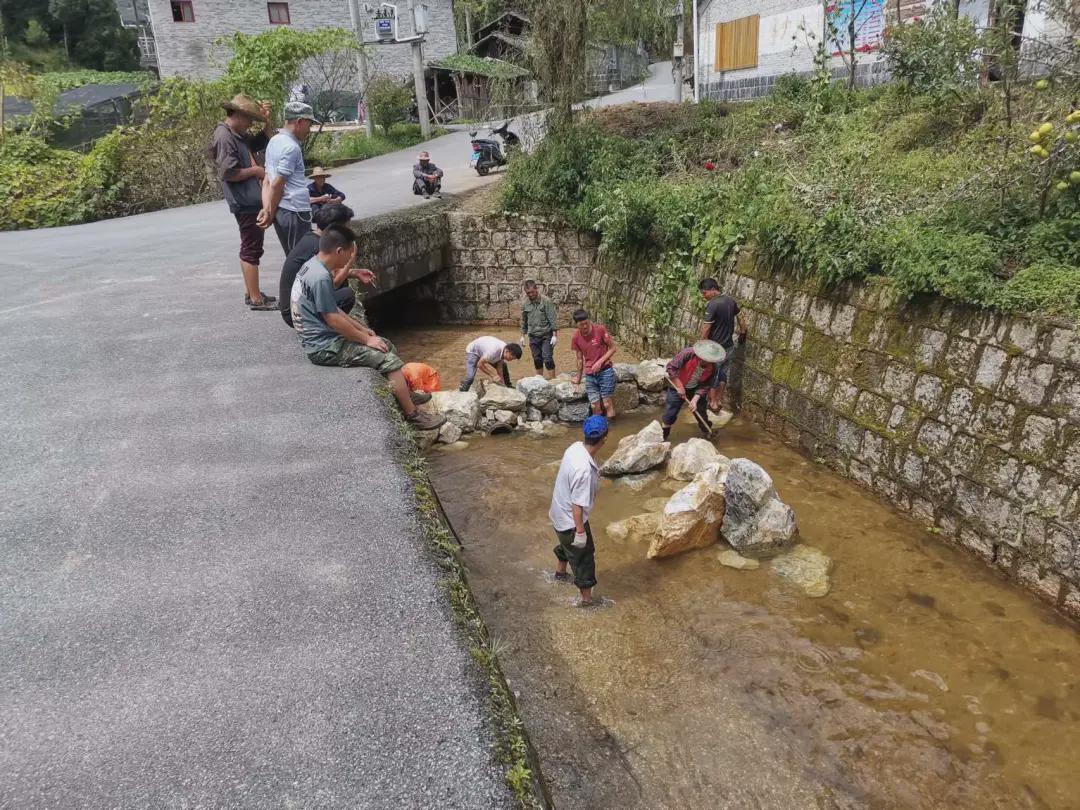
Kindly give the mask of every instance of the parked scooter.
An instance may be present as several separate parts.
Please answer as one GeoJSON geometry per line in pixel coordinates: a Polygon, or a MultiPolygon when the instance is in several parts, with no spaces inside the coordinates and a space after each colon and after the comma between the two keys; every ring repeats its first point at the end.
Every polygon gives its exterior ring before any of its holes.
{"type": "Polygon", "coordinates": [[[506,121],[501,127],[491,129],[491,135],[499,138],[501,143],[493,137],[487,138],[476,138],[477,132],[471,131],[473,153],[470,162],[470,166],[475,169],[480,176],[485,176],[494,168],[507,164],[510,152],[520,147],[520,138],[514,133],[508,129],[510,121],[506,121]]]}

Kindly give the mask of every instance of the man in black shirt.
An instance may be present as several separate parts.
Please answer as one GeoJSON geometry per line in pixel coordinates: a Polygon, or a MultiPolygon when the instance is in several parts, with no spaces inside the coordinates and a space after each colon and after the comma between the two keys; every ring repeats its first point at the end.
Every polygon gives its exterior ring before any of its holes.
{"type": "Polygon", "coordinates": [[[716,376],[709,397],[709,408],[715,411],[719,410],[722,404],[730,367],[733,355],[736,335],[740,345],[746,340],[747,326],[745,317],[734,299],[721,293],[717,281],[713,278],[705,278],[699,284],[699,289],[707,302],[705,316],[701,331],[701,338],[714,341],[722,346],[727,357],[717,366],[716,376]]]}
{"type": "Polygon", "coordinates": [[[274,298],[263,294],[259,288],[259,265],[263,252],[263,232],[255,222],[262,207],[262,182],[265,174],[264,168],[255,161],[255,154],[266,149],[270,135],[274,134],[274,128],[270,120],[270,104],[264,101],[258,103],[243,95],[238,95],[222,105],[227,114],[225,121],[219,123],[213,133],[207,156],[222,184],[223,195],[238,225],[241,243],[239,255],[246,292],[245,305],[254,310],[272,310],[278,307],[274,298]],[[262,130],[252,135],[251,129],[255,121],[264,123],[262,130]]]}
{"type": "MultiPolygon", "coordinates": [[[[304,234],[289,253],[282,268],[279,284],[278,306],[283,319],[288,326],[293,326],[290,304],[292,288],[297,275],[304,264],[318,253],[320,237],[324,230],[334,224],[348,225],[355,213],[348,207],[340,204],[330,204],[322,207],[312,217],[313,231],[304,234]]],[[[376,280],[373,272],[365,269],[345,268],[345,272],[334,277],[337,304],[342,311],[349,313],[355,305],[355,294],[347,283],[348,278],[355,278],[368,285],[376,280]]]]}

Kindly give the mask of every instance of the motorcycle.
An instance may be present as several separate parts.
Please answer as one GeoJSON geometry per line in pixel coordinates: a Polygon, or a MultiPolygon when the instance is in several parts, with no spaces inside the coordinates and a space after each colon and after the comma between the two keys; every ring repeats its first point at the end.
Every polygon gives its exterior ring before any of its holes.
{"type": "Polygon", "coordinates": [[[500,138],[477,138],[477,131],[471,131],[472,143],[472,155],[470,161],[470,167],[476,170],[479,176],[486,176],[492,168],[506,165],[511,151],[520,148],[520,138],[508,128],[510,121],[506,121],[501,127],[491,129],[490,135],[500,138]]]}

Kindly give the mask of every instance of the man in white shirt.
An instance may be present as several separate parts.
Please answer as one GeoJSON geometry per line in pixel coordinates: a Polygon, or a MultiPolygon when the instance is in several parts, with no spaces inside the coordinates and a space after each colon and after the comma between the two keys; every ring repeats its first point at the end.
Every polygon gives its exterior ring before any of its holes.
{"type": "Polygon", "coordinates": [[[478,372],[497,384],[511,385],[507,363],[522,358],[522,347],[515,343],[507,343],[493,336],[482,336],[469,343],[466,349],[466,374],[458,390],[464,392],[469,391],[478,372]]]}
{"type": "Polygon", "coordinates": [[[549,515],[559,541],[554,551],[558,561],[555,576],[557,580],[570,580],[566,567],[571,567],[574,582],[581,592],[580,607],[591,607],[603,604],[603,598],[592,596],[596,584],[595,569],[595,551],[589,519],[599,487],[600,473],[594,457],[606,441],[609,425],[605,416],[595,415],[588,418],[583,425],[584,440],[573,444],[564,453],[556,479],[549,515]]]}

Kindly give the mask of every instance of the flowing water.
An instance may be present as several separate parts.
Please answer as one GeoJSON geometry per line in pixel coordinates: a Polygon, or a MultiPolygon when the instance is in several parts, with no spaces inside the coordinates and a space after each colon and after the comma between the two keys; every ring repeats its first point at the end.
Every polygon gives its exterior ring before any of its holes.
{"type": "MultiPolygon", "coordinates": [[[[430,474],[463,545],[471,582],[485,620],[504,648],[499,653],[559,808],[1080,808],[1080,635],[1030,596],[866,493],[738,418],[715,439],[722,453],[754,459],[772,474],[781,497],[795,509],[802,540],[833,557],[832,591],[823,599],[804,598],[768,569],[737,571],[718,564],[719,546],[664,560],[646,560],[644,542],[609,540],[603,528],[609,523],[647,510],[646,501],[672,494],[661,476],[640,492],[605,479],[592,520],[597,547],[598,590],[616,604],[596,611],[574,608],[575,587],[552,581],[554,537],[546,516],[558,460],[575,435],[543,440],[522,436],[473,439],[466,450],[432,452],[430,474]]],[[[456,384],[466,332],[444,329],[393,336],[405,355],[442,365],[445,388],[456,384]]],[[[624,436],[656,416],[634,414],[619,421],[600,459],[624,436]]],[[[678,425],[673,442],[696,435],[690,425],[678,425]]]]}

